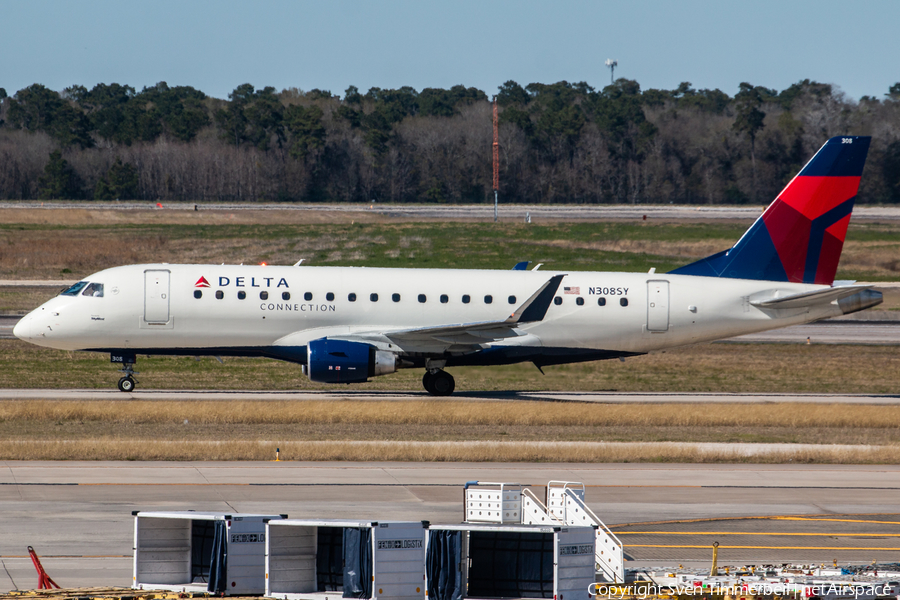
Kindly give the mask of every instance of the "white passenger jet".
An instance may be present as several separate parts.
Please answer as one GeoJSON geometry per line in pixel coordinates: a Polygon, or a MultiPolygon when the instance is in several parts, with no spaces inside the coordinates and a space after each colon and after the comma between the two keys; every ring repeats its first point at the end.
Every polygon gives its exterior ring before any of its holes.
{"type": "Polygon", "coordinates": [[[261,356],[300,364],[310,380],[326,383],[356,383],[403,368],[424,368],[423,386],[432,395],[452,394],[456,383],[445,367],[532,362],[536,367],[630,356],[819,320],[879,305],[882,294],[852,282],[833,282],[869,145],[870,137],[838,137],[830,138],[732,248],[667,273],[551,272],[518,268],[511,270],[400,269],[296,266],[137,265],[112,268],[92,274],[25,316],[13,330],[18,339],[53,348],[107,353],[124,368],[117,387],[124,392],[133,391],[136,355],[261,356]]]}

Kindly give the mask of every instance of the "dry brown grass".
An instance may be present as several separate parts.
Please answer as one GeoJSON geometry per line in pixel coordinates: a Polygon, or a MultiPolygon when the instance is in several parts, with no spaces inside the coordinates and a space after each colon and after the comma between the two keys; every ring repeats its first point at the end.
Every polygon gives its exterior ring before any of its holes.
{"type": "Polygon", "coordinates": [[[900,242],[873,241],[869,242],[853,242],[849,239],[841,256],[840,269],[868,272],[875,276],[886,277],[897,277],[900,272],[900,242]]]}
{"type": "Polygon", "coordinates": [[[0,272],[32,278],[32,274],[39,273],[46,276],[52,273],[53,278],[59,277],[60,269],[67,268],[76,273],[90,272],[98,265],[107,265],[146,262],[148,256],[159,254],[166,248],[167,240],[162,236],[145,235],[137,239],[111,232],[80,231],[77,235],[67,235],[63,232],[50,230],[24,232],[20,234],[6,233],[0,236],[0,272]]]}
{"type": "Polygon", "coordinates": [[[272,457],[277,446],[289,460],[636,462],[740,462],[895,463],[900,461],[900,406],[875,406],[768,404],[751,405],[699,404],[610,405],[525,402],[435,401],[137,401],[73,401],[41,400],[0,402],[0,460],[264,460],[272,457]]]}
{"type": "Polygon", "coordinates": [[[201,203],[197,212],[190,210],[159,210],[152,202],[144,209],[93,208],[89,209],[44,209],[38,210],[6,207],[0,208],[0,224],[55,225],[73,226],[98,225],[130,225],[136,222],[165,225],[182,225],[201,224],[206,225],[233,224],[320,224],[374,222],[401,222],[405,220],[364,211],[346,212],[307,210],[244,210],[234,211],[205,209],[201,203]]]}
{"type": "Polygon", "coordinates": [[[743,404],[565,404],[540,402],[422,401],[385,402],[377,401],[140,401],[136,400],[106,401],[29,400],[0,402],[0,422],[99,422],[113,424],[179,424],[187,420],[193,424],[233,425],[291,424],[296,425],[366,424],[370,425],[489,426],[713,427],[866,428],[895,430],[900,434],[900,406],[831,404],[801,405],[790,403],[743,404]]]}
{"type": "Polygon", "coordinates": [[[274,460],[276,447],[280,449],[282,460],[301,461],[402,461],[425,462],[545,462],[614,463],[618,462],[767,463],[896,464],[900,459],[900,445],[867,448],[831,446],[749,454],[738,449],[707,449],[689,444],[534,442],[426,442],[330,441],[308,442],[239,441],[221,442],[134,440],[116,439],[112,440],[36,441],[0,441],[0,459],[9,460],[274,460]]]}
{"type": "Polygon", "coordinates": [[[639,239],[629,240],[623,239],[607,240],[595,242],[581,242],[573,240],[550,240],[538,242],[535,244],[559,248],[576,249],[594,252],[618,252],[639,253],[653,255],[676,256],[690,258],[699,258],[713,254],[729,247],[734,244],[735,240],[723,238],[693,241],[643,240],[639,239]]]}

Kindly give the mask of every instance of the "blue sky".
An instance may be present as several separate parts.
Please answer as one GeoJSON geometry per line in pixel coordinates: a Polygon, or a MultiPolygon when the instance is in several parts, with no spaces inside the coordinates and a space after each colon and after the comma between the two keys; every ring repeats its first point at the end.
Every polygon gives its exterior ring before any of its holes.
{"type": "Polygon", "coordinates": [[[900,78],[899,2],[895,0],[852,2],[831,0],[663,1],[502,1],[480,0],[415,1],[183,0],[0,0],[0,40],[0,85],[10,94],[35,82],[59,90],[74,84],[121,83],[140,88],[164,80],[170,85],[190,85],[221,99],[242,82],[277,88],[325,89],[342,94],[349,84],[368,88],[474,86],[492,95],[509,78],[523,85],[531,82],[584,81],[598,88],[610,82],[605,59],[618,59],[616,76],[637,80],[643,88],[672,88],[687,80],[697,88],[718,88],[733,96],[742,80],[780,90],[804,78],[836,84],[850,97],[883,96],[900,78]]]}

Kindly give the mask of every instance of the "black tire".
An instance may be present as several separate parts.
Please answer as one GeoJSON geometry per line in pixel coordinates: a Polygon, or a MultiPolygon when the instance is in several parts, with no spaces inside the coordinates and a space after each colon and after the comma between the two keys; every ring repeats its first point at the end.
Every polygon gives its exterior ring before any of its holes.
{"type": "Polygon", "coordinates": [[[122,392],[128,393],[133,391],[136,384],[133,378],[129,377],[122,377],[118,382],[118,389],[122,392]]]}
{"type": "Polygon", "coordinates": [[[431,389],[427,390],[433,395],[438,396],[448,396],[452,394],[455,388],[455,381],[453,377],[445,371],[441,370],[433,374],[430,383],[431,389]]]}
{"type": "Polygon", "coordinates": [[[422,382],[423,386],[426,391],[430,394],[435,395],[435,393],[432,387],[432,383],[434,378],[433,374],[427,371],[423,374],[422,382]]]}

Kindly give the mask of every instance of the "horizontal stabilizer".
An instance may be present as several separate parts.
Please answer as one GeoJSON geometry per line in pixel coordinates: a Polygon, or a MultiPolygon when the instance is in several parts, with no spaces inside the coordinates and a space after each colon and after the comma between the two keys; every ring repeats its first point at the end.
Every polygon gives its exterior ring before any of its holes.
{"type": "Polygon", "coordinates": [[[755,300],[751,300],[750,304],[757,307],[763,308],[782,309],[799,308],[828,303],[857,294],[863,290],[871,289],[872,285],[851,285],[812,291],[780,297],[773,297],[755,300]]]}

